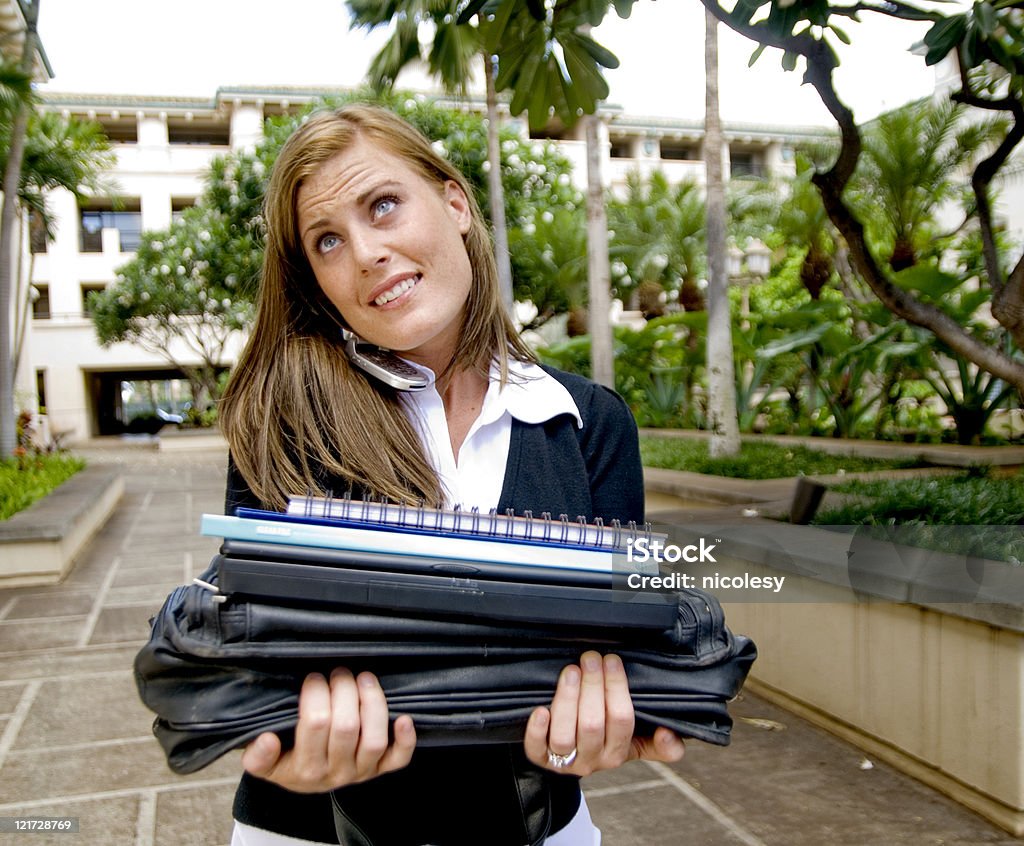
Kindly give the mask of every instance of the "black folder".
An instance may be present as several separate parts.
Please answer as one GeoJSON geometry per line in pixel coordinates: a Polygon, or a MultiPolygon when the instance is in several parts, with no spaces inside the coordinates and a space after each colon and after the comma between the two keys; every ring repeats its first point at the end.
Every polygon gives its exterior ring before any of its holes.
{"type": "Polygon", "coordinates": [[[350,608],[383,609],[448,617],[480,617],[549,626],[621,627],[661,630],[675,625],[678,604],[673,594],[631,589],[626,585],[626,573],[604,573],[566,568],[531,567],[420,556],[410,556],[232,540],[224,542],[216,562],[220,592],[267,600],[343,606],[350,608]]]}

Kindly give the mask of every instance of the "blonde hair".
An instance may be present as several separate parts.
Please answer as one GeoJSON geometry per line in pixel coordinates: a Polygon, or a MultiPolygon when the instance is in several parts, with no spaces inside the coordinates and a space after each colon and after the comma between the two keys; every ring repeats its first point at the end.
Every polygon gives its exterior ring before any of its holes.
{"type": "Polygon", "coordinates": [[[455,354],[446,370],[486,367],[496,358],[504,383],[509,355],[528,362],[534,357],[518,336],[502,304],[489,231],[467,180],[416,129],[391,112],[376,106],[358,104],[313,114],[284,144],[272,170],[264,206],[267,234],[255,325],[223,395],[219,417],[234,460],[253,493],[265,504],[281,509],[289,496],[310,491],[321,494],[338,482],[388,499],[442,504],[440,484],[396,392],[351,366],[342,349],[340,330],[343,319],[319,286],[303,250],[297,224],[296,199],[300,186],[331,158],[361,137],[403,160],[440,189],[451,179],[464,191],[470,206],[472,224],[464,238],[473,276],[455,354]]]}

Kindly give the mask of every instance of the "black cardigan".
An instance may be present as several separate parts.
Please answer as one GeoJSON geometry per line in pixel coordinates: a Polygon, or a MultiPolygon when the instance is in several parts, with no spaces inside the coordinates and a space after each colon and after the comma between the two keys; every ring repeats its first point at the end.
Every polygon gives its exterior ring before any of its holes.
{"type": "MultiPolygon", "coordinates": [[[[528,819],[538,803],[550,799],[552,833],[564,827],[578,811],[580,800],[579,779],[538,770],[527,760],[520,745],[503,745],[417,749],[408,768],[333,792],[336,800],[378,846],[419,846],[424,843],[520,846],[527,841],[528,819]],[[527,784],[541,785],[533,795],[527,784]]],[[[544,368],[570,391],[584,421],[581,429],[572,415],[562,414],[542,424],[513,423],[506,471],[498,508],[557,515],[641,522],[644,516],[642,472],[635,422],[624,402],[615,393],[580,377],[544,368]]],[[[327,843],[337,843],[330,794],[296,794],[244,773],[232,810],[236,819],[253,826],[299,838],[327,843]]],[[[230,461],[225,509],[230,514],[238,506],[262,507],[230,461]]]]}

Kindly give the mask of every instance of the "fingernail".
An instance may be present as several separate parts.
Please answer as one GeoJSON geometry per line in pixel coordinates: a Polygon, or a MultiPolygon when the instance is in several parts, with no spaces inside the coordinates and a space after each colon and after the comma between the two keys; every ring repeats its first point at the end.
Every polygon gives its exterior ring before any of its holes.
{"type": "Polygon", "coordinates": [[[583,654],[582,661],[583,669],[588,672],[598,672],[601,668],[601,658],[598,654],[591,652],[583,654]]]}
{"type": "Polygon", "coordinates": [[[359,685],[364,688],[372,688],[376,681],[374,676],[370,673],[361,673],[358,679],[359,685]]]}
{"type": "Polygon", "coordinates": [[[606,674],[615,675],[620,675],[624,673],[624,667],[619,655],[607,655],[604,659],[604,667],[606,674]]]}
{"type": "Polygon", "coordinates": [[[578,686],[580,682],[580,669],[574,666],[568,666],[564,672],[564,683],[570,686],[578,686]]]}

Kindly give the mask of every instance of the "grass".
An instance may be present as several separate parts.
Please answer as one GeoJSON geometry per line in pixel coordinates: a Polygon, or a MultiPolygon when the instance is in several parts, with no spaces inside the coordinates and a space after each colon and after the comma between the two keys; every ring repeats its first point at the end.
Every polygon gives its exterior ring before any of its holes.
{"type": "Polygon", "coordinates": [[[860,526],[863,532],[877,539],[947,552],[1020,564],[1024,559],[1024,471],[1008,476],[993,476],[980,471],[969,471],[960,475],[887,481],[852,481],[835,487],[834,491],[864,498],[823,510],[816,517],[813,523],[824,526],[860,526]]]}
{"type": "Polygon", "coordinates": [[[65,455],[25,456],[0,462],[0,520],[5,520],[45,496],[59,485],[85,467],[85,462],[81,459],[65,455]]]}
{"type": "Polygon", "coordinates": [[[852,481],[833,487],[833,491],[865,497],[867,501],[850,503],[823,511],[814,522],[850,525],[889,525],[915,523],[934,525],[1024,525],[1024,473],[999,477],[977,472],[967,472],[959,475],[881,481],[852,481]]]}
{"type": "Polygon", "coordinates": [[[847,473],[909,468],[922,465],[917,459],[874,459],[848,455],[833,455],[798,446],[784,446],[761,442],[743,442],[739,456],[712,459],[709,455],[707,442],[703,440],[646,436],[640,438],[641,455],[645,466],[754,480],[792,477],[799,475],[830,475],[842,471],[847,473]]]}

